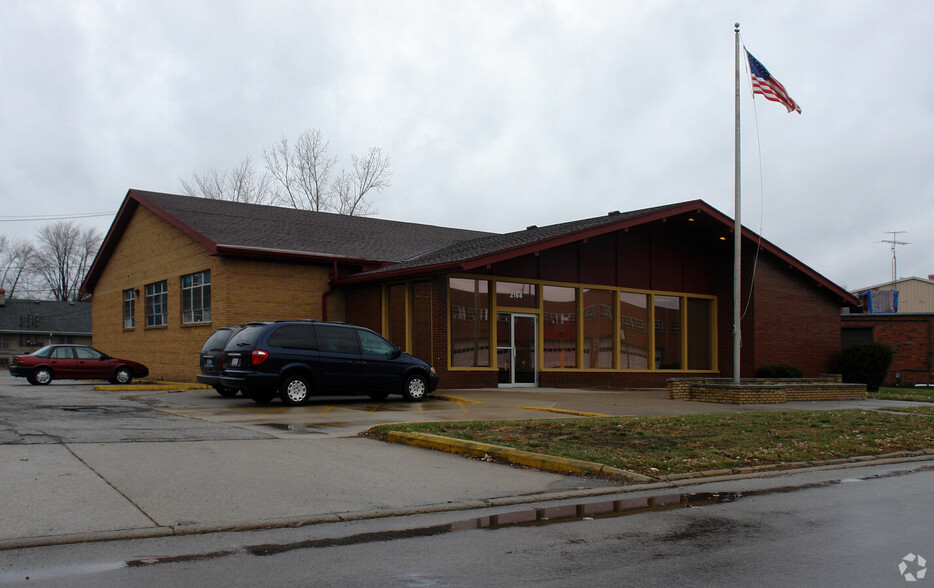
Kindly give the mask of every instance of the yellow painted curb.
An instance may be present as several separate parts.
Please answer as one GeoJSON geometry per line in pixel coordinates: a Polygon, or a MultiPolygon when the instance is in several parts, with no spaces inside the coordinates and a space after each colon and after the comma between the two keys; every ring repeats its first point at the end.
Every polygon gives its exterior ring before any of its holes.
{"type": "Polygon", "coordinates": [[[429,397],[432,399],[435,399],[454,402],[472,404],[483,404],[483,402],[474,400],[466,399],[454,396],[433,394],[429,397]]]}
{"type": "Polygon", "coordinates": [[[655,482],[655,479],[632,472],[597,463],[530,452],[502,446],[452,438],[426,433],[416,433],[392,431],[387,434],[387,440],[391,442],[403,443],[408,445],[459,454],[491,458],[529,467],[551,471],[579,474],[586,473],[610,475],[636,482],[655,482]]]}
{"type": "Polygon", "coordinates": [[[592,417],[609,418],[615,416],[604,414],[561,409],[538,407],[516,407],[520,409],[556,413],[565,414],[588,417],[592,417]]]}

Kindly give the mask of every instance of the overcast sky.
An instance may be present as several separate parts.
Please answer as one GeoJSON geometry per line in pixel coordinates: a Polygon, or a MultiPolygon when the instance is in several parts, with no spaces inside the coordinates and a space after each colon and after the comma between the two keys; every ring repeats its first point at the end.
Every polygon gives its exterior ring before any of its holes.
{"type": "Polygon", "coordinates": [[[232,168],[249,154],[261,162],[263,150],[284,135],[294,139],[305,129],[320,129],[342,163],[376,145],[392,158],[392,187],[372,199],[382,218],[501,232],[700,198],[729,216],[733,216],[734,22],[741,22],[742,41],[802,106],[801,116],[751,94],[745,69],[742,75],[743,223],[840,285],[852,290],[892,279],[891,233],[910,244],[898,247],[898,276],[934,274],[934,170],[934,78],[928,72],[934,51],[934,1],[698,1],[345,1],[98,1],[0,0],[0,235],[32,238],[44,222],[11,220],[34,215],[112,214],[75,221],[106,231],[128,188],[181,193],[180,180],[209,167],[232,168]]]}

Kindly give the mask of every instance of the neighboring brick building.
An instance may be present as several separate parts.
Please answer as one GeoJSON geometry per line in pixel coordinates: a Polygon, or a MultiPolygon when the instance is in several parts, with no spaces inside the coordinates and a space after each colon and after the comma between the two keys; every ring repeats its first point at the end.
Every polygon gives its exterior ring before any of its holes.
{"type": "MultiPolygon", "coordinates": [[[[667,378],[694,375],[730,375],[732,360],[732,220],[700,200],[501,234],[227,202],[130,190],[83,285],[94,297],[94,343],[147,364],[155,377],[192,380],[198,370],[198,349],[214,328],[254,320],[296,318],[343,320],[372,328],[410,352],[431,361],[439,371],[442,387],[516,385],[611,387],[664,386],[667,378]]],[[[797,365],[810,377],[826,371],[840,346],[840,307],[857,305],[857,299],[783,251],[744,228],[744,276],[756,276],[753,294],[743,287],[743,300],[749,302],[743,321],[742,376],[752,376],[760,365],[782,362],[797,365]]]]}
{"type": "Polygon", "coordinates": [[[890,345],[893,350],[893,360],[883,384],[885,386],[913,386],[917,384],[934,385],[934,364],[931,359],[934,352],[934,313],[867,314],[842,314],[843,346],[856,343],[876,341],[890,345]]]}

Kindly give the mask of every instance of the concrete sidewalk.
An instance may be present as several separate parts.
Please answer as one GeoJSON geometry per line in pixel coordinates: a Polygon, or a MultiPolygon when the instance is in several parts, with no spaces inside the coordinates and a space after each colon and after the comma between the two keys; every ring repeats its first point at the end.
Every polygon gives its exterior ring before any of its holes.
{"type": "MultiPolygon", "coordinates": [[[[569,495],[624,490],[620,483],[519,468],[360,437],[153,442],[0,444],[0,549],[96,540],[162,536],[205,532],[294,526],[314,523],[510,504],[569,495]]],[[[877,401],[798,403],[794,405],[740,406],[671,401],[657,391],[581,391],[536,389],[532,390],[466,390],[441,392],[453,402],[477,403],[585,413],[624,415],[647,415],[794,408],[878,408],[897,403],[877,401]]]]}

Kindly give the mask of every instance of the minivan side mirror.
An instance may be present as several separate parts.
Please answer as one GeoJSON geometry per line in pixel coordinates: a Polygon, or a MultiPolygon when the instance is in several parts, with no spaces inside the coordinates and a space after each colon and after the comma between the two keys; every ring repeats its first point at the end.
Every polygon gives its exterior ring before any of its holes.
{"type": "Polygon", "coordinates": [[[400,347],[398,345],[394,345],[394,349],[393,353],[392,358],[397,358],[401,356],[402,355],[402,351],[400,347]]]}

